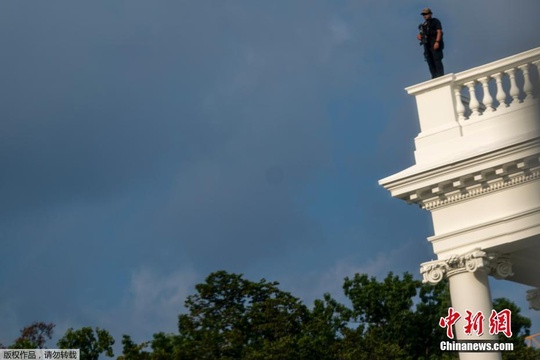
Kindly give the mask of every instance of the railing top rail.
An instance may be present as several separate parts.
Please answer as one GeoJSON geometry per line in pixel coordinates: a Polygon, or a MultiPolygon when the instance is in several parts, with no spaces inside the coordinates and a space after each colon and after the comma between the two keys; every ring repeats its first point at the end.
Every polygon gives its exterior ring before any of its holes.
{"type": "Polygon", "coordinates": [[[533,49],[492,62],[454,74],[455,73],[448,74],[442,77],[434,79],[418,84],[410,86],[405,89],[410,95],[416,95],[454,83],[463,84],[469,81],[476,80],[481,77],[490,75],[524,64],[540,60],[540,47],[538,47],[533,49]]]}
{"type": "Polygon", "coordinates": [[[536,60],[540,60],[540,47],[538,47],[521,53],[483,65],[460,72],[455,75],[454,81],[460,83],[464,83],[469,81],[478,79],[480,77],[494,74],[514,67],[532,62],[536,60]]]}

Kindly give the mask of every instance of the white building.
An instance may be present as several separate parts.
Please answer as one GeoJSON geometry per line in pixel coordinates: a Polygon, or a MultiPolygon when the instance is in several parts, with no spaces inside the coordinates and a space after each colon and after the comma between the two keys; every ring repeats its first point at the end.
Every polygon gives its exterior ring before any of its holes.
{"type": "MultiPolygon", "coordinates": [[[[452,306],[461,314],[481,311],[488,318],[492,308],[488,276],[520,283],[532,287],[525,295],[533,309],[540,310],[540,90],[539,83],[540,47],[456,74],[451,74],[406,88],[407,92],[416,98],[421,131],[415,139],[415,165],[379,181],[381,185],[390,191],[392,196],[420,206],[431,213],[435,235],[428,238],[438,259],[421,264],[421,272],[425,282],[436,283],[444,277],[449,279],[452,306]]],[[[487,331],[482,335],[464,333],[465,315],[455,325],[457,339],[496,339],[487,331]]],[[[460,359],[500,359],[500,353],[460,353],[460,359]]]]}

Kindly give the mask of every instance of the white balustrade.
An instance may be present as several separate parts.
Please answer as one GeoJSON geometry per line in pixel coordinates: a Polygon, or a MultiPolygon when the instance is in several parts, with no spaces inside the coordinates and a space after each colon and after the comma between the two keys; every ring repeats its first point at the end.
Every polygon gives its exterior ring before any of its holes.
{"type": "Polygon", "coordinates": [[[473,76],[470,71],[464,72],[463,79],[459,79],[461,74],[456,74],[452,85],[456,103],[455,111],[458,119],[460,121],[478,117],[486,113],[490,113],[511,106],[515,106],[520,103],[529,102],[536,97],[535,90],[539,91],[533,82],[533,72],[531,72],[532,65],[537,68],[536,74],[540,66],[540,60],[530,61],[519,64],[513,64],[504,68],[498,67],[493,71],[478,71],[478,76],[473,76]],[[481,100],[478,95],[476,85],[480,82],[483,94],[481,100]],[[493,97],[490,91],[490,83],[495,92],[493,97]],[[461,93],[463,87],[466,92],[465,97],[461,93]],[[505,82],[509,89],[505,90],[505,82]],[[462,99],[469,99],[468,103],[462,99]],[[521,88],[518,84],[522,84],[521,88]]]}
{"type": "Polygon", "coordinates": [[[540,134],[540,109],[537,105],[540,101],[540,47],[502,59],[457,73],[453,73],[408,87],[407,92],[415,97],[417,106],[420,131],[415,140],[415,158],[418,163],[430,163],[444,156],[450,158],[459,153],[473,152],[480,148],[484,149],[498,142],[511,142],[540,134]]]}

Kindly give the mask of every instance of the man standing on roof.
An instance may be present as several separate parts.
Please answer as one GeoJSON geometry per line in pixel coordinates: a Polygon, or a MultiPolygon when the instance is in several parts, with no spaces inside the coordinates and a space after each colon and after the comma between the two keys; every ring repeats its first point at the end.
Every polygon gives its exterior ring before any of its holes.
{"type": "Polygon", "coordinates": [[[424,8],[420,14],[424,17],[424,22],[418,26],[420,31],[417,37],[424,49],[424,56],[426,61],[427,61],[432,78],[436,78],[444,75],[444,68],[442,63],[444,43],[443,40],[443,34],[441,22],[437,19],[432,17],[432,11],[428,8],[424,8]]]}

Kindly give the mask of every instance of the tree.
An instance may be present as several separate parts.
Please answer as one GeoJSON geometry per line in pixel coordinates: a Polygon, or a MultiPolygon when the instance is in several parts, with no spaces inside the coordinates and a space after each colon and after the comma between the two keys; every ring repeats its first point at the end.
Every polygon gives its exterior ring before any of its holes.
{"type": "Polygon", "coordinates": [[[345,330],[342,351],[342,359],[447,359],[458,358],[455,354],[443,353],[440,349],[440,341],[446,340],[444,330],[437,326],[440,317],[447,311],[450,301],[447,282],[443,281],[435,286],[422,284],[419,280],[415,280],[410,274],[406,273],[401,278],[390,272],[382,282],[373,277],[369,277],[365,274],[356,274],[352,279],[347,277],[344,282],[344,292],[352,304],[350,321],[357,326],[351,326],[345,330]]]}
{"type": "Polygon", "coordinates": [[[178,341],[178,335],[170,334],[166,334],[162,332],[154,333],[152,341],[149,341],[138,344],[134,343],[128,335],[123,335],[122,343],[123,345],[123,355],[119,356],[116,360],[166,360],[178,358],[177,352],[175,348],[178,341]],[[151,347],[152,352],[145,350],[149,347],[151,347]]]}
{"type": "MultiPolygon", "coordinates": [[[[407,273],[400,277],[391,273],[381,281],[364,274],[355,274],[353,278],[345,278],[343,288],[345,294],[351,302],[351,308],[339,303],[328,294],[315,301],[310,311],[299,299],[279,289],[277,282],[268,282],[264,279],[254,282],[244,279],[242,275],[221,271],[209,274],[204,283],[196,285],[196,294],[187,297],[185,304],[188,313],[178,316],[179,334],[156,333],[151,341],[135,345],[127,335],[123,338],[124,353],[120,360],[211,359],[221,360],[238,359],[242,360],[277,359],[344,360],[385,359],[416,360],[457,359],[459,354],[440,351],[440,342],[447,339],[445,329],[439,326],[439,319],[447,314],[450,303],[448,284],[446,279],[434,286],[423,284],[407,273]]],[[[515,351],[511,353],[503,353],[503,360],[529,360],[538,359],[538,351],[525,347],[523,339],[529,332],[530,320],[522,316],[518,307],[507,299],[495,299],[494,306],[497,311],[509,308],[512,312],[512,328],[515,351]]]]}
{"type": "Polygon", "coordinates": [[[314,301],[313,309],[309,312],[309,320],[305,323],[300,343],[302,358],[311,359],[338,359],[343,345],[343,338],[344,334],[347,330],[347,322],[352,311],[332,298],[330,294],[326,293],[322,299],[318,299],[314,301]]]}
{"type": "Polygon", "coordinates": [[[112,346],[115,342],[112,336],[106,330],[97,328],[94,330],[90,327],[84,327],[78,330],[68,329],[62,338],[58,341],[57,346],[61,349],[80,349],[80,353],[81,359],[88,360],[98,360],[100,355],[104,352],[107,357],[114,357],[112,346]]]}
{"type": "Polygon", "coordinates": [[[410,335],[416,339],[412,343],[412,353],[416,355],[417,359],[429,359],[458,358],[456,353],[451,353],[440,351],[440,342],[447,340],[446,330],[438,325],[440,317],[445,316],[451,304],[448,282],[446,279],[435,285],[427,284],[421,284],[419,290],[419,296],[420,300],[416,305],[414,317],[414,332],[410,335]]]}
{"type": "Polygon", "coordinates": [[[160,332],[153,335],[153,339],[150,343],[152,349],[151,358],[153,360],[168,360],[172,358],[179,358],[177,347],[179,340],[179,336],[174,334],[168,334],[160,332]]]}
{"type": "Polygon", "coordinates": [[[503,360],[536,360],[540,359],[540,350],[529,347],[525,344],[525,337],[530,335],[531,320],[521,315],[521,309],[514,303],[504,298],[498,298],[493,300],[493,309],[498,312],[507,309],[511,311],[511,325],[512,337],[508,338],[503,334],[499,332],[499,338],[500,342],[510,342],[514,344],[514,351],[502,353],[503,360]]]}
{"type": "Polygon", "coordinates": [[[123,335],[122,339],[123,349],[123,355],[119,356],[116,360],[150,360],[151,358],[150,353],[144,350],[144,349],[148,347],[149,343],[148,342],[144,342],[140,344],[137,344],[132,341],[131,337],[127,335],[123,335]]]}
{"type": "Polygon", "coordinates": [[[35,322],[19,331],[21,334],[9,348],[14,349],[40,349],[44,348],[46,341],[51,339],[53,331],[55,325],[52,323],[47,324],[43,322],[35,322]]]}
{"type": "MultiPolygon", "coordinates": [[[[374,359],[380,358],[385,359],[402,357],[409,353],[411,343],[409,335],[414,329],[415,321],[412,309],[414,298],[420,285],[419,281],[413,279],[407,272],[402,279],[390,273],[383,281],[379,282],[373,277],[369,278],[366,274],[356,274],[353,279],[346,278],[343,286],[345,294],[352,303],[352,321],[363,324],[363,326],[355,330],[355,337],[359,337],[358,342],[358,348],[364,354],[369,354],[369,358],[374,359]]],[[[348,334],[353,336],[353,331],[348,334]]]]}
{"type": "Polygon", "coordinates": [[[301,337],[303,326],[308,317],[308,310],[295,296],[277,289],[278,282],[268,282],[264,279],[258,282],[253,282],[243,279],[242,275],[218,271],[207,276],[205,283],[196,285],[197,294],[189,296],[185,303],[189,313],[179,316],[179,354],[182,359],[276,359],[291,358],[300,359],[298,343],[301,337]]]}

